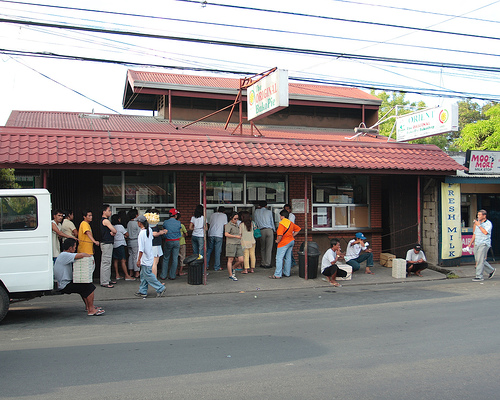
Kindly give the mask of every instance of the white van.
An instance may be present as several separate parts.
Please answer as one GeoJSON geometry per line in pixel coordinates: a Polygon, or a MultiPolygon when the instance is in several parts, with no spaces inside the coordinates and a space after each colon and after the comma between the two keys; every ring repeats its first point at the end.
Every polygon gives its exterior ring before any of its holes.
{"type": "Polygon", "coordinates": [[[53,290],[53,277],[51,211],[50,193],[44,189],[0,189],[0,321],[5,317],[11,301],[26,299],[42,296],[53,290]]]}

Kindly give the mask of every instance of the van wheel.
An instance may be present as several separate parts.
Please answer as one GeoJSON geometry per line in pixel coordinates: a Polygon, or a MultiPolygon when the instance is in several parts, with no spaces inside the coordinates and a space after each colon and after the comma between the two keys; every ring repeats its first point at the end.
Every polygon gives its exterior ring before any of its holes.
{"type": "Polygon", "coordinates": [[[9,306],[10,302],[9,297],[6,291],[3,287],[0,286],[0,320],[1,322],[7,313],[9,306]]]}

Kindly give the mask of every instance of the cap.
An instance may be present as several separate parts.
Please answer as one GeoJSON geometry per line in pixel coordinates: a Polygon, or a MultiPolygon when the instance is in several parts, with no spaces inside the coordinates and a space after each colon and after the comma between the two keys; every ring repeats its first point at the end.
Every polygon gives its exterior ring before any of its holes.
{"type": "Polygon", "coordinates": [[[359,239],[365,240],[367,238],[360,232],[359,232],[355,234],[355,236],[358,240],[359,239]]]}
{"type": "Polygon", "coordinates": [[[174,216],[180,213],[179,212],[177,209],[173,208],[169,210],[170,216],[174,216]]]}
{"type": "Polygon", "coordinates": [[[143,223],[147,221],[146,217],[142,215],[137,218],[137,222],[139,222],[143,223]]]}
{"type": "Polygon", "coordinates": [[[419,251],[422,250],[422,246],[420,244],[416,244],[414,247],[414,249],[419,251]]]}

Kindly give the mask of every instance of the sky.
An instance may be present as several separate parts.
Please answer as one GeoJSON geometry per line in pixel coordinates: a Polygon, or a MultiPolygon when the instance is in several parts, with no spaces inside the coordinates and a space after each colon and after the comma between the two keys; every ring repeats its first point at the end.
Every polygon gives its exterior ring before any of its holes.
{"type": "Polygon", "coordinates": [[[0,126],[5,124],[12,110],[63,111],[152,115],[134,110],[123,110],[122,103],[127,69],[240,78],[276,67],[288,70],[290,80],[298,79],[326,84],[359,87],[369,92],[370,88],[407,91],[410,101],[424,101],[429,106],[440,105],[446,98],[456,101],[466,98],[478,99],[478,103],[500,99],[500,1],[478,0],[474,2],[438,1],[312,0],[307,2],[218,0],[213,2],[183,0],[133,1],[126,0],[46,1],[0,1],[0,126]],[[81,57],[121,62],[115,63],[80,61],[81,57]],[[117,32],[107,33],[69,29],[70,27],[117,32]],[[32,23],[58,25],[54,27],[36,25],[32,23]],[[213,44],[230,42],[234,45],[213,44]]]}

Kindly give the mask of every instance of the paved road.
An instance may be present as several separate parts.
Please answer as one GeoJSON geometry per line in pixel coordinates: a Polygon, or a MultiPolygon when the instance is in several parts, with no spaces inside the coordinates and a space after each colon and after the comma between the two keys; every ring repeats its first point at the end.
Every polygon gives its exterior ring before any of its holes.
{"type": "Polygon", "coordinates": [[[86,317],[77,295],[72,301],[44,303],[43,299],[14,305],[0,328],[0,397],[7,399],[286,399],[475,399],[498,399],[500,362],[498,333],[500,326],[498,311],[500,282],[494,280],[479,284],[464,280],[410,283],[408,284],[311,289],[249,293],[140,299],[105,302],[106,316],[86,317]]]}

